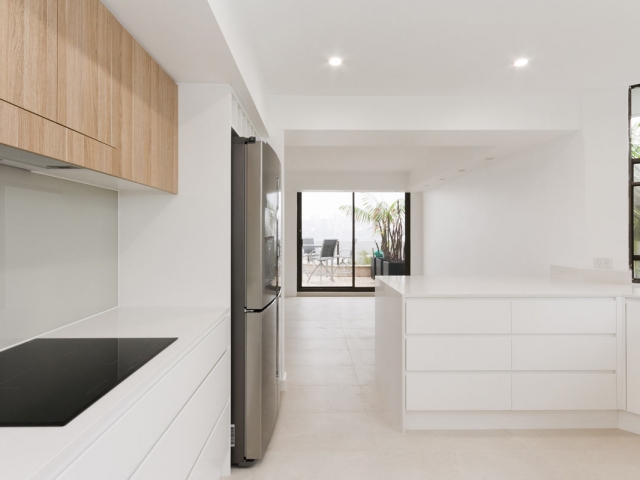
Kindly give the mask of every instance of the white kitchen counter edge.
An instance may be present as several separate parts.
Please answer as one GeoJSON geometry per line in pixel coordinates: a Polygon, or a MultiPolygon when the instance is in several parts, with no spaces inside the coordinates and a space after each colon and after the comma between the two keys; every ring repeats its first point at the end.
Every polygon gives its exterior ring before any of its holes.
{"type": "Polygon", "coordinates": [[[546,277],[428,277],[421,276],[407,277],[391,277],[377,276],[375,281],[383,283],[397,292],[405,298],[562,298],[570,297],[579,298],[616,297],[640,299],[640,285],[599,284],[587,282],[546,277]]]}

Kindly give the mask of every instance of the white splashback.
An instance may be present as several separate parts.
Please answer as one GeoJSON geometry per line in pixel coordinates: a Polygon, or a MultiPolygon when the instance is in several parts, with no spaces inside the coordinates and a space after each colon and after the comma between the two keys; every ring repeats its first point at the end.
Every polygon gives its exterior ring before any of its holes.
{"type": "Polygon", "coordinates": [[[118,210],[118,196],[117,192],[28,172],[17,168],[0,166],[0,349],[100,312],[117,306],[118,264],[117,252],[118,210]]]}

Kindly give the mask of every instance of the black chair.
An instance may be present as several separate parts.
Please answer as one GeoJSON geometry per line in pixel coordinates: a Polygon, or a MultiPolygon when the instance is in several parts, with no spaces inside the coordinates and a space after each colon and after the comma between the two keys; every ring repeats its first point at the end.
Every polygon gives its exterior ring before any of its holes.
{"type": "Polygon", "coordinates": [[[330,277],[330,280],[335,283],[334,274],[334,260],[336,257],[336,253],[338,245],[338,239],[325,239],[323,240],[320,253],[311,257],[312,262],[317,262],[315,268],[308,276],[308,281],[310,281],[312,276],[316,274],[320,276],[320,282],[322,282],[322,278],[326,276],[330,277]]]}

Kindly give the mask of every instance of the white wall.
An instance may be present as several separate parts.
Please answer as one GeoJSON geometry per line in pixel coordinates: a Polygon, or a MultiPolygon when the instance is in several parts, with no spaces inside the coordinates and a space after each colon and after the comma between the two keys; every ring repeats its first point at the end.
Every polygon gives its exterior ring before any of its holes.
{"type": "Polygon", "coordinates": [[[593,257],[612,258],[615,270],[628,270],[628,102],[628,89],[621,89],[596,92],[584,97],[582,103],[585,154],[584,163],[585,170],[586,240],[586,255],[583,268],[593,268],[593,257]]]}
{"type": "Polygon", "coordinates": [[[118,192],[46,176],[7,166],[0,166],[0,349],[118,306],[118,192]]]}
{"type": "Polygon", "coordinates": [[[592,270],[594,257],[613,258],[614,270],[626,276],[628,269],[628,208],[627,187],[628,175],[627,90],[623,88],[590,93],[581,99],[582,131],[556,143],[501,162],[491,168],[475,172],[425,194],[425,275],[447,275],[489,273],[504,274],[530,273],[548,274],[551,265],[592,270]]]}
{"type": "Polygon", "coordinates": [[[228,86],[200,84],[179,84],[179,194],[122,192],[119,205],[120,305],[182,306],[187,305],[230,305],[230,135],[232,94],[228,86]]]}
{"type": "Polygon", "coordinates": [[[583,143],[581,134],[575,134],[567,138],[472,173],[424,194],[424,223],[425,227],[424,274],[429,275],[538,274],[548,275],[551,264],[579,267],[584,257],[586,240],[584,236],[585,229],[583,143]]]}

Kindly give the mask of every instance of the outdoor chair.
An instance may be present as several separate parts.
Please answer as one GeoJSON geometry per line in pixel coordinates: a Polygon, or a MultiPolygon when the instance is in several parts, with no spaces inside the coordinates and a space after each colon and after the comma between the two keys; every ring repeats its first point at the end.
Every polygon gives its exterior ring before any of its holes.
{"type": "Polygon", "coordinates": [[[316,266],[308,276],[308,280],[309,282],[314,275],[320,276],[320,281],[322,284],[322,278],[326,276],[330,277],[330,280],[335,283],[334,274],[334,261],[336,258],[336,252],[338,244],[338,239],[323,239],[321,250],[319,254],[311,256],[311,260],[316,266]]]}
{"type": "Polygon", "coordinates": [[[345,249],[341,250],[337,256],[337,266],[336,270],[340,270],[342,266],[351,275],[352,258],[352,254],[353,250],[351,249],[345,249]]]}
{"type": "Polygon", "coordinates": [[[306,258],[307,264],[310,263],[311,256],[315,253],[315,242],[313,238],[302,238],[302,253],[303,259],[306,258]]]}

